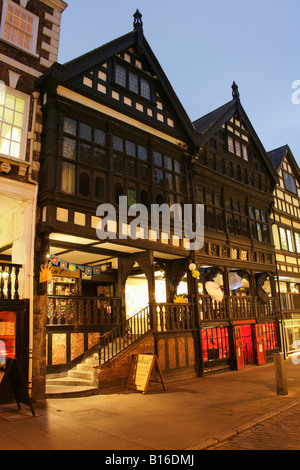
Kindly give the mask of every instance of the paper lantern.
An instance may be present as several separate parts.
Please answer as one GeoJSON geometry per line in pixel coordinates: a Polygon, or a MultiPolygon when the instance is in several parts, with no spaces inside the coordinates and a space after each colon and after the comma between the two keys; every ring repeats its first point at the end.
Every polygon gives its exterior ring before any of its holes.
{"type": "Polygon", "coordinates": [[[193,278],[199,278],[200,276],[200,272],[197,270],[193,270],[191,274],[193,278]]]}
{"type": "Polygon", "coordinates": [[[192,271],[196,270],[196,264],[192,263],[189,265],[189,270],[192,271]]]}
{"type": "Polygon", "coordinates": [[[205,288],[207,291],[211,298],[219,302],[223,300],[223,297],[224,295],[222,291],[218,285],[213,282],[209,281],[205,283],[205,288]]]}
{"type": "Polygon", "coordinates": [[[231,273],[229,273],[229,284],[230,290],[236,290],[241,287],[243,287],[243,281],[242,279],[237,273],[233,272],[231,273]]]}

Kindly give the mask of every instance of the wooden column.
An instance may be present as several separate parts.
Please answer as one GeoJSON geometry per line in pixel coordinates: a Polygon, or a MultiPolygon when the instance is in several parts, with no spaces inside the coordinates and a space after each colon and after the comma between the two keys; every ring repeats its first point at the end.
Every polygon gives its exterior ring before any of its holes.
{"type": "Polygon", "coordinates": [[[223,275],[223,279],[224,293],[226,305],[227,313],[228,318],[231,319],[232,317],[232,310],[230,300],[230,295],[229,276],[229,268],[225,267],[222,274],[223,275]]]}

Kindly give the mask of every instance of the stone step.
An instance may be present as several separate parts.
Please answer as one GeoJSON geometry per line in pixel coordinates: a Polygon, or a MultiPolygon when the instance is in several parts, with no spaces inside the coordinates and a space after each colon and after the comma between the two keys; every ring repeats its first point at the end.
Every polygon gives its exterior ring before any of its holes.
{"type": "MultiPolygon", "coordinates": [[[[92,356],[86,359],[68,372],[52,375],[47,378],[46,385],[46,394],[49,398],[53,397],[54,398],[60,396],[64,397],[71,396],[81,396],[98,393],[97,384],[94,377],[94,367],[99,366],[99,360],[98,353],[94,353],[92,356]]],[[[115,355],[120,353],[128,346],[128,342],[119,339],[114,341],[105,347],[105,355],[101,356],[106,358],[113,353],[115,355]]],[[[104,359],[100,359],[100,364],[104,363],[104,359]]]]}
{"type": "Polygon", "coordinates": [[[69,377],[87,381],[87,382],[92,381],[94,380],[94,376],[93,371],[91,372],[82,371],[72,369],[74,370],[69,371],[68,376],[69,377]]]}
{"type": "Polygon", "coordinates": [[[61,385],[68,386],[91,386],[91,384],[87,381],[83,379],[77,378],[73,378],[69,376],[65,377],[64,377],[52,379],[47,379],[47,386],[50,385],[54,385],[63,386],[61,385]]]}

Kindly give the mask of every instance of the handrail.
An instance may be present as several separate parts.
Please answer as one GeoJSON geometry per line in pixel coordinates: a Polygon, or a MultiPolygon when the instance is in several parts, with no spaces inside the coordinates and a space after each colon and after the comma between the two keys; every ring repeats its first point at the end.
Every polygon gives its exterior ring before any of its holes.
{"type": "Polygon", "coordinates": [[[150,310],[148,306],[129,318],[123,323],[122,323],[100,337],[98,349],[99,351],[99,365],[101,365],[115,357],[122,351],[133,343],[150,330],[150,310]]]}

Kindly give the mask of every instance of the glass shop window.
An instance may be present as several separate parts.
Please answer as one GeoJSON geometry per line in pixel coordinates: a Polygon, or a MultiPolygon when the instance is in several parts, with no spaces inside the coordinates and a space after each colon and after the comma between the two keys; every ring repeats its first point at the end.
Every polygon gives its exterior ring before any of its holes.
{"type": "Polygon", "coordinates": [[[228,358],[230,354],[229,350],[229,346],[228,327],[221,327],[219,328],[206,328],[202,330],[202,340],[203,358],[204,362],[215,360],[219,360],[228,358]]]}
{"type": "Polygon", "coordinates": [[[0,365],[5,365],[7,357],[14,359],[16,351],[16,316],[14,312],[8,312],[4,311],[0,313],[0,365]]]}

